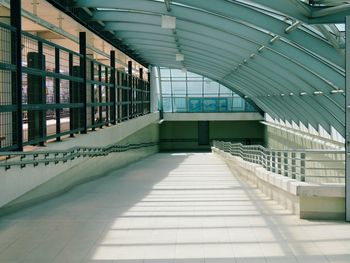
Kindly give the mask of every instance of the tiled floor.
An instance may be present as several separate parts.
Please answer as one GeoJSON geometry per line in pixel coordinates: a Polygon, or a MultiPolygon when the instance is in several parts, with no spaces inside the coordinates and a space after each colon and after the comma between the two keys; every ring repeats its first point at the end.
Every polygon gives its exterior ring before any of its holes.
{"type": "Polygon", "coordinates": [[[239,180],[218,157],[209,153],[196,153],[192,154],[158,154],[98,180],[80,186],[62,196],[21,212],[0,219],[0,263],[15,262],[53,262],[58,263],[81,262],[123,262],[127,263],[195,262],[217,263],[236,262],[280,262],[284,263],[309,262],[321,263],[326,262],[350,262],[350,224],[338,222],[329,222],[300,220],[252,187],[239,180]]]}

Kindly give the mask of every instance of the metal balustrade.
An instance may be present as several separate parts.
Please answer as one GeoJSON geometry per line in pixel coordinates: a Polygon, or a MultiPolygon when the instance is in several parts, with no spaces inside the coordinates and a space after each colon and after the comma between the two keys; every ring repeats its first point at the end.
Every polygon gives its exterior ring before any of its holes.
{"type": "Polygon", "coordinates": [[[345,183],[345,154],[344,150],[325,150],[299,149],[279,150],[266,148],[260,145],[244,145],[240,143],[235,143],[220,141],[214,141],[213,144],[214,147],[230,154],[241,158],[245,161],[260,165],[268,171],[304,182],[319,183],[345,183]]]}
{"type": "Polygon", "coordinates": [[[146,142],[148,143],[130,144],[121,145],[119,144],[112,144],[105,147],[73,147],[69,149],[65,150],[42,151],[20,152],[0,152],[0,169],[8,170],[15,166],[19,167],[24,168],[29,165],[37,166],[40,164],[48,165],[53,163],[56,164],[60,163],[65,163],[73,160],[77,158],[91,158],[101,156],[106,156],[111,153],[129,151],[129,150],[155,146],[159,144],[158,142],[146,142]]]}
{"type": "Polygon", "coordinates": [[[132,72],[132,64],[129,60],[128,72],[124,72],[124,68],[119,71],[115,51],[110,51],[110,62],[108,66],[86,55],[86,36],[84,32],[80,33],[79,45],[80,49],[79,53],[51,42],[27,32],[21,32],[21,43],[16,43],[15,33],[19,31],[14,27],[0,23],[0,151],[22,150],[25,145],[43,145],[46,141],[54,139],[58,141],[64,136],[74,136],[75,132],[85,133],[96,128],[111,125],[150,113],[150,82],[143,79],[143,71],[141,67],[139,72],[132,72]],[[15,54],[17,44],[21,45],[20,54],[15,54]],[[19,66],[15,64],[17,56],[21,57],[21,62],[19,66]],[[132,73],[138,74],[139,78],[132,73]]]}

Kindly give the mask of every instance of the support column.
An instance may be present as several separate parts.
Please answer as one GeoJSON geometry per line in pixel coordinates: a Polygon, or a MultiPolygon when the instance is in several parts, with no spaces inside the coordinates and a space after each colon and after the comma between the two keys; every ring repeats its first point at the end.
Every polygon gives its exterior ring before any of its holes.
{"type": "MultiPolygon", "coordinates": [[[[60,103],[60,80],[59,78],[55,78],[55,104],[59,105],[60,103]]],[[[60,51],[58,47],[56,47],[55,50],[55,72],[56,74],[60,74],[60,51]]],[[[56,122],[56,134],[60,134],[61,132],[61,126],[60,119],[61,121],[60,115],[61,109],[56,108],[55,112],[56,122]]],[[[60,136],[56,138],[56,141],[61,141],[61,137],[60,136]]]]}
{"type": "MultiPolygon", "coordinates": [[[[99,111],[98,109],[99,114],[99,118],[100,128],[103,128],[102,122],[103,123],[103,106],[99,105],[99,111]]],[[[102,81],[102,68],[101,64],[98,64],[98,79],[99,83],[103,82],[102,81]]],[[[100,84],[98,85],[98,89],[99,103],[102,103],[102,85],[100,84]]]]}
{"type": "Polygon", "coordinates": [[[134,118],[133,117],[133,88],[132,67],[132,61],[128,61],[128,85],[129,89],[128,94],[128,119],[134,118]]]}
{"type": "MultiPolygon", "coordinates": [[[[110,108],[109,106],[105,106],[105,120],[106,126],[109,126],[110,119],[110,115],[109,112],[110,108]]],[[[110,88],[109,86],[105,86],[105,101],[107,104],[110,100],[110,95],[109,90],[110,92],[110,88]]],[[[104,66],[105,74],[105,83],[109,83],[110,79],[108,78],[109,74],[109,68],[104,66]]]]}
{"type": "Polygon", "coordinates": [[[116,106],[116,88],[117,90],[116,83],[116,79],[115,60],[115,51],[110,51],[110,60],[111,72],[111,76],[110,83],[114,86],[110,87],[110,101],[112,104],[111,108],[110,106],[111,112],[111,117],[110,115],[111,120],[111,124],[115,125],[117,121],[116,106]]]}
{"type": "Polygon", "coordinates": [[[83,107],[81,111],[81,118],[82,122],[81,123],[81,127],[84,129],[80,132],[85,135],[87,132],[87,95],[86,88],[87,82],[86,75],[87,77],[86,70],[86,32],[80,32],[79,35],[79,47],[80,55],[83,55],[80,59],[80,76],[83,80],[81,84],[82,99],[83,107]]]}
{"type": "Polygon", "coordinates": [[[147,109],[147,113],[150,113],[151,111],[151,76],[149,71],[147,75],[148,82],[146,86],[147,88],[147,102],[148,100],[147,109]]]}
{"type": "Polygon", "coordinates": [[[143,80],[143,68],[139,68],[139,76],[140,80],[139,85],[139,89],[142,91],[139,91],[140,96],[138,97],[141,98],[141,105],[138,106],[140,110],[139,111],[138,113],[142,115],[146,114],[145,113],[144,107],[145,91],[145,84],[143,80]]]}
{"type": "Polygon", "coordinates": [[[161,113],[163,112],[162,93],[160,77],[160,72],[159,67],[149,67],[148,73],[149,71],[150,73],[150,78],[149,82],[150,86],[150,110],[151,112],[155,112],[160,111],[161,113]]]}
{"type": "Polygon", "coordinates": [[[346,221],[350,221],[350,40],[349,42],[350,36],[350,16],[347,16],[346,19],[346,101],[345,105],[346,113],[346,139],[345,137],[346,143],[346,154],[345,158],[346,162],[345,174],[346,178],[345,177],[346,203],[346,221]]]}
{"type": "Polygon", "coordinates": [[[121,72],[117,71],[116,72],[116,82],[117,102],[117,112],[116,114],[117,122],[120,123],[122,118],[122,103],[121,105],[122,99],[122,89],[119,87],[122,86],[122,81],[121,72]]]}
{"type": "MultiPolygon", "coordinates": [[[[93,106],[91,108],[91,125],[93,126],[92,130],[95,130],[95,126],[94,128],[95,122],[96,108],[97,107],[93,106]]],[[[95,93],[95,84],[91,84],[90,87],[90,91],[91,103],[95,103],[96,102],[95,93]]],[[[90,64],[90,80],[93,81],[94,81],[95,72],[94,71],[94,63],[91,59],[90,64]]]]}
{"type": "Polygon", "coordinates": [[[92,53],[90,54],[87,53],[86,58],[87,58],[86,63],[86,75],[87,81],[86,90],[86,94],[87,108],[86,113],[87,127],[88,127],[92,126],[94,121],[93,120],[94,116],[93,111],[93,105],[92,107],[90,103],[92,103],[94,102],[94,98],[93,94],[94,86],[93,84],[88,84],[89,81],[87,80],[91,80],[92,74],[94,70],[93,69],[93,65],[92,61],[93,59],[93,55],[92,53]]]}
{"type": "MultiPolygon", "coordinates": [[[[73,108],[69,108],[69,116],[70,120],[69,123],[70,127],[70,131],[72,131],[75,129],[74,125],[75,121],[75,117],[76,113],[75,113],[77,109],[73,108]]],[[[73,90],[76,88],[74,84],[76,83],[71,80],[69,80],[69,101],[70,103],[74,103],[73,94],[73,90]]],[[[69,53],[69,76],[74,76],[73,65],[73,57],[72,53],[69,53]]],[[[74,137],[74,133],[70,133],[70,137],[74,137]]]]}
{"type": "Polygon", "coordinates": [[[22,59],[21,54],[22,50],[21,39],[22,30],[21,15],[21,0],[11,0],[10,3],[11,8],[10,9],[11,25],[17,29],[12,39],[12,46],[15,47],[12,53],[12,62],[16,67],[16,72],[12,75],[13,94],[15,94],[13,102],[17,106],[17,110],[16,115],[14,119],[16,124],[14,128],[17,132],[16,140],[17,146],[17,151],[23,151],[23,119],[22,96],[22,67],[21,62],[22,59]]]}

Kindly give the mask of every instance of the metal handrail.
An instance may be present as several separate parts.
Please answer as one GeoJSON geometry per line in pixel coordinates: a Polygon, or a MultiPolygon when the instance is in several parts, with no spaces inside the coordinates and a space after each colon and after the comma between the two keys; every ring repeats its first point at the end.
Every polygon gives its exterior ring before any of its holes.
{"type": "Polygon", "coordinates": [[[246,161],[260,165],[268,171],[283,175],[301,181],[306,181],[316,183],[344,183],[345,177],[345,150],[322,149],[318,150],[312,149],[286,149],[286,150],[266,148],[260,145],[244,145],[240,143],[235,143],[220,141],[214,141],[213,144],[214,147],[235,156],[239,157],[246,161]]]}
{"type": "Polygon", "coordinates": [[[104,147],[73,147],[69,149],[65,150],[40,151],[20,152],[0,152],[0,168],[4,167],[6,172],[8,170],[13,166],[20,166],[22,169],[28,165],[33,165],[34,167],[42,163],[46,165],[53,163],[57,164],[60,162],[66,163],[65,162],[74,160],[76,158],[85,157],[89,157],[106,156],[111,153],[116,152],[124,152],[129,150],[142,148],[147,147],[155,146],[159,144],[159,142],[146,142],[148,143],[131,144],[127,144],[123,145],[115,144],[108,145],[104,147]]]}

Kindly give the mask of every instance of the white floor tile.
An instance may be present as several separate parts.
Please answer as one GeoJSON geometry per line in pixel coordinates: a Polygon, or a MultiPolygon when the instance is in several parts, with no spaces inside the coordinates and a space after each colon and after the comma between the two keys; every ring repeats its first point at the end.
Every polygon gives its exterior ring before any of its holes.
{"type": "Polygon", "coordinates": [[[350,262],[350,225],[345,223],[301,220],[286,210],[235,175],[220,158],[210,153],[184,153],[182,154],[157,154],[120,170],[112,172],[110,175],[78,187],[66,194],[29,209],[1,218],[0,223],[0,262],[11,263],[51,262],[56,263],[117,263],[255,263],[341,263],[350,262]]]}

